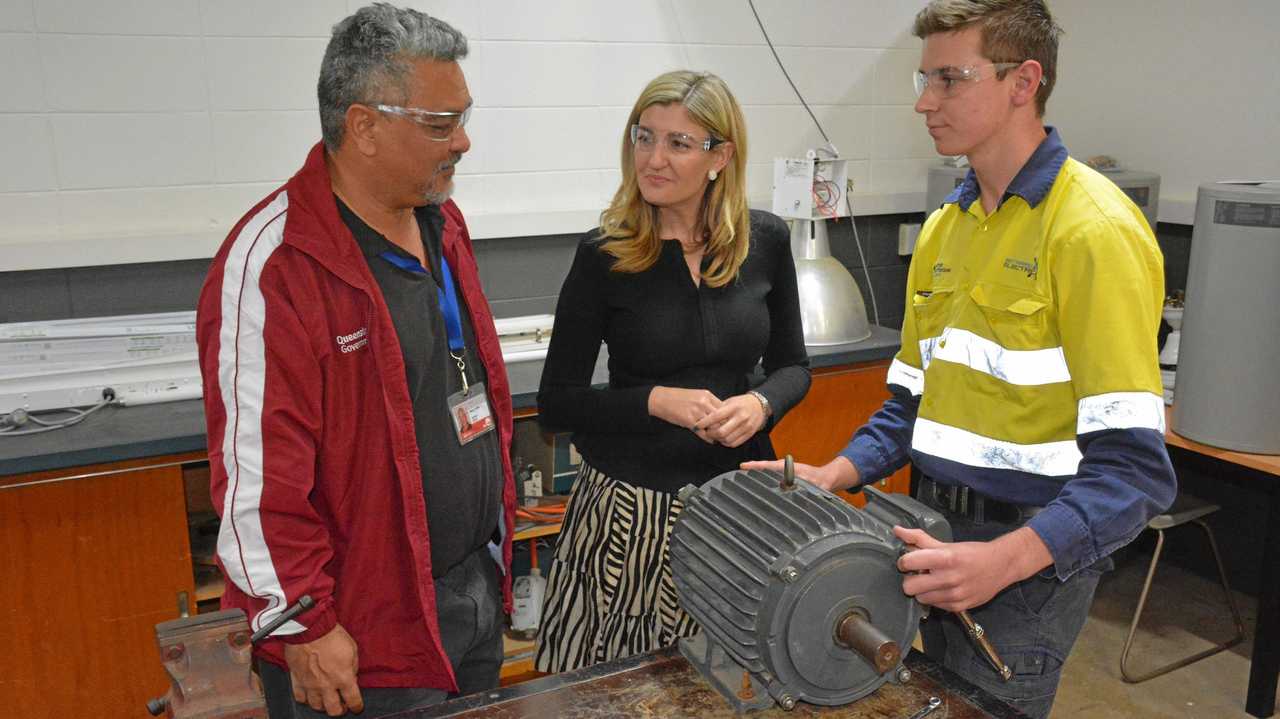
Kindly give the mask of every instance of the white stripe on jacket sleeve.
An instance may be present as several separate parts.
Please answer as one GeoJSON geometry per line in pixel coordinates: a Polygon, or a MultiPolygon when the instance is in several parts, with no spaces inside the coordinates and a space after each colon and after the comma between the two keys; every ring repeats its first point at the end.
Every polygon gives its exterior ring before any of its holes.
{"type": "MultiPolygon", "coordinates": [[[[271,621],[286,608],[286,595],[277,574],[266,542],[259,512],[264,479],[262,424],[265,376],[265,347],[264,343],[265,301],[259,283],[262,269],[283,240],[287,195],[283,190],[242,227],[225,260],[221,293],[218,376],[226,418],[222,450],[227,483],[217,551],[228,576],[245,594],[267,600],[267,607],[249,619],[254,631],[271,621]]],[[[306,630],[299,622],[289,621],[274,633],[292,635],[306,630]]]]}

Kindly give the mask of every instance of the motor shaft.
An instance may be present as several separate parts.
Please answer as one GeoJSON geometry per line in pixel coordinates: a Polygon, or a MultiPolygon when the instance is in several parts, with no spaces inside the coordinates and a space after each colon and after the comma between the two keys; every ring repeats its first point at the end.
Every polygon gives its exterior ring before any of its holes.
{"type": "Polygon", "coordinates": [[[900,646],[872,624],[863,611],[855,610],[844,615],[837,623],[835,632],[837,643],[855,651],[873,665],[878,673],[883,674],[891,670],[901,662],[902,656],[900,646]]]}

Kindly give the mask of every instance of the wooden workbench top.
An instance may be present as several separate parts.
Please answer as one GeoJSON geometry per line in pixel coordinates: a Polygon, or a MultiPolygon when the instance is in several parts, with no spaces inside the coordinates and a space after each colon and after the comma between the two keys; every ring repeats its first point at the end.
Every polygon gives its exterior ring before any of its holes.
{"type": "MultiPolygon", "coordinates": [[[[453,700],[435,707],[396,714],[395,719],[432,719],[440,717],[507,719],[522,717],[548,717],[585,719],[695,717],[707,719],[728,719],[736,716],[726,701],[711,687],[673,646],[654,652],[453,700]]],[[[803,717],[826,717],[834,719],[864,719],[909,716],[926,705],[932,695],[941,698],[945,704],[930,715],[939,719],[1015,718],[1021,714],[913,650],[905,663],[914,676],[904,686],[889,682],[865,698],[841,707],[821,707],[800,703],[790,712],[775,708],[750,713],[751,719],[775,719],[803,717]]]]}

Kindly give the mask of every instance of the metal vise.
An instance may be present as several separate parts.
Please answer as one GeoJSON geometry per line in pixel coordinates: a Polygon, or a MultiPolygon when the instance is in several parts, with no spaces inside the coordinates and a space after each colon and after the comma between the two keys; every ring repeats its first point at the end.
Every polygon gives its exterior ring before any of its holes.
{"type": "Polygon", "coordinates": [[[314,606],[311,596],[306,595],[256,632],[252,633],[243,610],[232,609],[173,620],[156,625],[157,644],[164,667],[170,678],[171,686],[164,696],[148,701],[147,709],[154,717],[163,715],[169,719],[268,719],[267,709],[259,681],[252,671],[252,645],[267,637],[282,625],[314,606]]]}
{"type": "Polygon", "coordinates": [[[147,707],[152,716],[163,716],[173,719],[267,719],[267,709],[259,683],[251,668],[252,650],[251,632],[244,612],[236,608],[156,624],[156,638],[162,662],[172,684],[163,697],[149,701],[147,707]]]}

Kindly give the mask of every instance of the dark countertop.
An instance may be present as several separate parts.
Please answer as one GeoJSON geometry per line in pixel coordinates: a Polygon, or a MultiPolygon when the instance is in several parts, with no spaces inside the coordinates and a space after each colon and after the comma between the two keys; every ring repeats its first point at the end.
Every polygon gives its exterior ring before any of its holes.
{"type": "MultiPolygon", "coordinates": [[[[207,450],[203,406],[199,399],[130,407],[106,407],[71,428],[24,437],[0,437],[0,476],[23,474],[86,465],[207,450]]],[[[873,325],[871,338],[858,343],[809,348],[813,369],[888,359],[896,354],[899,344],[899,332],[873,325]]],[[[542,366],[541,360],[509,364],[508,373],[514,406],[517,410],[536,408],[536,394],[542,366]]],[[[607,353],[602,351],[592,379],[598,383],[607,382],[607,353]]]]}

